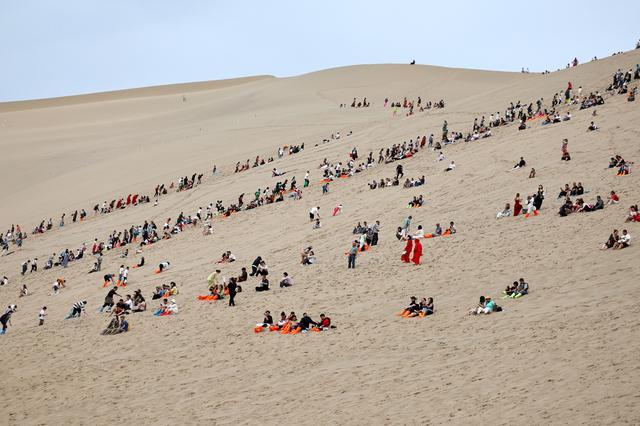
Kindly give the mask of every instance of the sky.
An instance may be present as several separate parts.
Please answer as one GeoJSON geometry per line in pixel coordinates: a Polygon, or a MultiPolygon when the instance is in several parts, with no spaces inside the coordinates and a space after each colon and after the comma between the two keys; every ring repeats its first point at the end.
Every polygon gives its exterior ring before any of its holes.
{"type": "Polygon", "coordinates": [[[413,59],[420,64],[508,71],[517,71],[526,66],[533,72],[561,68],[574,56],[582,61],[632,49],[640,36],[640,28],[637,24],[640,1],[622,0],[612,3],[600,0],[538,0],[534,2],[503,1],[353,0],[254,0],[208,0],[0,0],[0,101],[44,98],[148,86],[269,74],[284,77],[340,66],[368,63],[407,63],[413,59]]]}

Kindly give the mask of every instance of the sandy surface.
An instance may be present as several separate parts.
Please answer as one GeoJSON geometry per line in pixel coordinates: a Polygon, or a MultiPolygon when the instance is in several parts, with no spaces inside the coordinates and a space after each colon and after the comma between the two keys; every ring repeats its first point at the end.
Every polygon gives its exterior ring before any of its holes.
{"type": "MultiPolygon", "coordinates": [[[[568,81],[587,92],[604,89],[617,68],[628,69],[640,61],[640,50],[547,75],[490,72],[403,65],[370,65],[328,70],[287,79],[259,78],[178,89],[152,88],[102,95],[0,105],[0,148],[3,155],[0,194],[2,232],[14,222],[29,232],[41,220],[67,213],[133,192],[150,194],[155,186],[196,172],[205,174],[202,186],[163,197],[157,207],[149,204],[98,217],[25,240],[23,248],[0,260],[0,273],[12,281],[0,290],[0,306],[19,303],[7,335],[0,336],[1,386],[0,416],[5,424],[104,424],[122,417],[143,423],[262,424],[478,424],[615,424],[640,422],[640,309],[633,296],[639,281],[638,224],[624,224],[628,207],[640,201],[638,171],[621,178],[605,166],[614,154],[640,162],[640,104],[616,95],[597,108],[599,131],[586,133],[592,110],[577,111],[570,122],[518,131],[514,125],[499,128],[490,139],[445,147],[446,161],[436,162],[436,153],[426,150],[403,162],[406,177],[427,176],[427,185],[409,190],[398,187],[370,191],[366,182],[394,175],[395,162],[332,184],[329,195],[321,196],[319,165],[323,158],[342,162],[354,146],[361,155],[426,134],[440,135],[443,120],[448,120],[450,130],[468,132],[475,117],[503,111],[510,101],[534,102],[564,89],[568,81]],[[131,273],[127,294],[140,287],[152,309],[151,292],[159,283],[178,282],[180,314],[158,319],[149,312],[131,315],[132,332],[115,337],[99,335],[109,318],[96,312],[105,295],[100,274],[87,275],[92,259],[72,263],[70,267],[20,276],[19,264],[38,256],[41,268],[50,252],[80,245],[151,218],[159,225],[183,211],[187,215],[219,199],[227,204],[277,181],[269,172],[275,166],[302,181],[305,170],[311,170],[312,185],[299,201],[288,200],[214,221],[214,236],[204,237],[198,227],[143,251],[148,265],[131,273]],[[232,309],[223,302],[207,304],[194,299],[206,291],[206,278],[224,250],[232,250],[239,262],[222,267],[226,276],[236,275],[259,254],[268,262],[273,289],[266,294],[254,293],[251,278],[232,309]],[[422,266],[403,265],[394,231],[408,213],[430,233],[436,223],[455,221],[460,233],[450,238],[425,240],[422,266]],[[252,333],[264,310],[330,315],[337,330],[294,336],[252,333]],[[579,180],[588,190],[587,203],[615,189],[623,202],[598,212],[559,218],[558,187],[579,180]],[[505,311],[482,318],[465,315],[481,294],[497,297],[507,284],[522,276],[531,284],[531,294],[519,300],[499,300],[505,311]],[[357,270],[347,270],[345,255],[357,221],[381,221],[380,246],[358,258],[357,270]],[[540,217],[495,219],[495,214],[518,193],[533,194],[541,183],[548,190],[540,217]],[[394,117],[382,100],[404,98],[447,101],[445,109],[394,117]],[[235,176],[235,162],[276,155],[277,146],[306,142],[304,152],[235,176]],[[435,298],[436,314],[426,320],[395,317],[412,295],[435,298]],[[631,248],[616,252],[597,249],[613,228],[628,229],[634,238],[631,248]],[[63,321],[73,301],[88,300],[88,314],[80,319],[63,321]],[[299,251],[308,244],[314,247],[319,263],[306,268],[299,264],[299,251]],[[307,212],[314,205],[322,206],[323,228],[312,231],[307,212]],[[339,104],[367,96],[373,106],[366,109],[338,108],[339,104]],[[508,171],[522,155],[539,175],[528,180],[528,170],[508,171]],[[274,285],[285,270],[295,279],[295,286],[283,290],[274,285]],[[427,201],[422,209],[406,210],[406,202],[422,193],[427,201]],[[568,138],[572,162],[560,162],[561,139],[568,138]],[[62,275],[69,287],[53,297],[50,284],[62,275]],[[161,275],[152,274],[153,266],[166,258],[173,267],[161,275]],[[49,307],[46,325],[37,327],[37,314],[41,305],[49,307]],[[338,130],[344,137],[327,145],[320,142],[338,130]],[[17,299],[20,285],[27,284],[33,295],[17,299]],[[329,217],[329,211],[338,203],[345,205],[342,215],[329,217]],[[442,171],[451,158],[459,167],[450,174],[442,171]],[[212,178],[210,171],[215,163],[222,173],[212,178]]],[[[105,255],[103,271],[117,272],[119,250],[105,255]]],[[[132,255],[124,262],[132,266],[138,259],[132,255]]]]}

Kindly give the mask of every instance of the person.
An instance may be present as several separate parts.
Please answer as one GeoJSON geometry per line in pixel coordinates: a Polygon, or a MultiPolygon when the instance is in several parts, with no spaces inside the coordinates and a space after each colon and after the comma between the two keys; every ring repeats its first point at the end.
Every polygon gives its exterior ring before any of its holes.
{"type": "Polygon", "coordinates": [[[313,222],[317,216],[319,219],[319,211],[320,207],[318,206],[314,207],[312,207],[309,212],[310,221],[313,222]]]}
{"type": "Polygon", "coordinates": [[[516,289],[513,298],[518,298],[528,294],[529,287],[528,283],[524,281],[524,278],[520,278],[516,289]]]}
{"type": "Polygon", "coordinates": [[[354,241],[348,253],[348,269],[355,269],[355,262],[358,251],[358,243],[354,241]]]}
{"type": "Polygon", "coordinates": [[[513,168],[515,169],[522,168],[526,166],[526,162],[523,157],[520,157],[520,159],[515,165],[513,168]]]}
{"type": "Polygon", "coordinates": [[[271,315],[269,310],[266,310],[264,314],[263,322],[260,324],[259,325],[263,327],[267,327],[271,325],[273,325],[273,319],[271,315]]]}
{"type": "Polygon", "coordinates": [[[107,294],[105,298],[103,306],[98,311],[102,313],[105,308],[108,308],[108,312],[113,308],[114,304],[113,296],[123,297],[117,293],[117,287],[113,287],[107,294]]]}
{"type": "Polygon", "coordinates": [[[318,324],[310,318],[307,314],[308,313],[303,313],[303,314],[300,320],[295,328],[300,327],[302,331],[303,330],[308,330],[311,324],[312,325],[317,326],[318,324]]]}
{"type": "Polygon", "coordinates": [[[320,322],[317,326],[322,330],[325,330],[331,328],[331,319],[328,317],[323,313],[321,313],[320,316],[320,322]]]}
{"type": "Polygon", "coordinates": [[[127,319],[124,315],[120,317],[120,323],[118,329],[118,333],[124,333],[129,331],[129,324],[127,319]]]}
{"type": "Polygon", "coordinates": [[[82,311],[83,313],[87,304],[87,301],[77,301],[79,302],[74,303],[69,314],[68,315],[65,319],[67,319],[77,317],[81,317],[82,311]]]}
{"type": "Polygon", "coordinates": [[[421,243],[419,239],[415,239],[413,251],[412,261],[415,265],[419,265],[420,263],[420,259],[422,255],[422,247],[421,243]]]}
{"type": "Polygon", "coordinates": [[[603,250],[609,249],[613,247],[615,245],[619,238],[618,231],[617,229],[614,229],[612,233],[610,235],[607,241],[604,242],[601,248],[603,250]]]}
{"type": "Polygon", "coordinates": [[[625,248],[629,246],[631,240],[631,236],[625,228],[622,232],[622,233],[616,242],[613,246],[612,249],[617,250],[625,248]]]}
{"type": "Polygon", "coordinates": [[[253,262],[251,266],[252,268],[252,272],[248,275],[253,276],[257,276],[258,274],[258,268],[262,260],[261,256],[258,256],[253,262]]]}
{"type": "Polygon", "coordinates": [[[170,264],[171,263],[167,261],[163,261],[159,263],[159,264],[157,272],[160,273],[161,273],[169,268],[170,264]]]}
{"type": "Polygon", "coordinates": [[[452,171],[456,168],[455,162],[453,161],[451,161],[448,167],[444,170],[445,172],[452,171]]]}
{"type": "Polygon", "coordinates": [[[237,280],[235,277],[231,277],[229,283],[227,287],[229,294],[229,306],[235,306],[235,298],[238,289],[237,280]]]}
{"type": "MultiPolygon", "coordinates": [[[[207,277],[207,282],[209,287],[213,285],[217,285],[220,284],[220,280],[221,270],[217,269],[207,277]]],[[[245,271],[246,273],[246,268],[245,271]]]]}
{"type": "Polygon", "coordinates": [[[514,202],[513,216],[517,216],[521,213],[522,209],[521,201],[519,192],[517,193],[515,197],[514,202]]]}
{"type": "Polygon", "coordinates": [[[614,192],[616,191],[611,191],[609,196],[608,197],[607,205],[613,205],[618,203],[619,201],[619,196],[614,192]]]}
{"type": "Polygon", "coordinates": [[[293,282],[291,278],[287,272],[284,272],[283,274],[283,278],[280,282],[280,288],[289,287],[293,285],[293,282]]]}
{"type": "Polygon", "coordinates": [[[17,305],[10,305],[0,318],[0,323],[2,326],[2,330],[0,331],[0,335],[5,335],[9,324],[12,325],[11,322],[11,317],[13,313],[17,310],[17,305]]]}
{"type": "Polygon", "coordinates": [[[598,128],[594,123],[592,120],[590,124],[588,127],[588,131],[594,131],[598,129],[598,128]]]}
{"type": "Polygon", "coordinates": [[[248,273],[247,272],[246,267],[242,267],[240,276],[237,277],[237,282],[243,282],[247,281],[248,277],[248,273]]]}
{"type": "Polygon", "coordinates": [[[266,276],[262,276],[262,278],[258,286],[254,287],[257,292],[261,292],[268,291],[269,289],[269,282],[266,276]]]}
{"type": "MultiPolygon", "coordinates": [[[[26,284],[23,284],[23,285],[19,294],[19,297],[24,297],[28,295],[29,293],[26,284]]],[[[0,283],[3,282],[6,277],[4,277],[3,280],[0,280],[0,283]]]]}
{"type": "Polygon", "coordinates": [[[47,307],[45,306],[43,306],[40,311],[38,316],[39,322],[39,326],[45,325],[44,324],[44,322],[46,314],[47,307]]]}
{"type": "Polygon", "coordinates": [[[412,251],[413,245],[413,238],[410,236],[407,237],[407,242],[404,249],[403,255],[401,256],[401,260],[405,263],[409,263],[410,261],[410,256],[412,251]]]}
{"type": "Polygon", "coordinates": [[[412,220],[412,216],[410,215],[404,219],[402,223],[401,228],[403,232],[404,235],[407,235],[409,232],[410,225],[412,220]]]}
{"type": "Polygon", "coordinates": [[[497,213],[496,218],[498,218],[507,217],[511,215],[511,208],[509,203],[506,203],[505,208],[501,211],[497,213]]]}
{"type": "Polygon", "coordinates": [[[530,179],[535,178],[536,174],[536,172],[535,168],[532,168],[530,172],[529,177],[530,179]]]}
{"type": "Polygon", "coordinates": [[[496,306],[495,302],[489,298],[485,298],[485,296],[480,296],[478,306],[470,311],[469,313],[474,315],[485,314],[489,314],[494,311],[494,309],[496,306]]]}

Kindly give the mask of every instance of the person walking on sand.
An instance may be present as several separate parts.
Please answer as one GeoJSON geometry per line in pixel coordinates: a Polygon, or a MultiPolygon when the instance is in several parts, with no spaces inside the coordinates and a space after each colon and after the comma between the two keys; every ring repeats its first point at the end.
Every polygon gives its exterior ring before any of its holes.
{"type": "Polygon", "coordinates": [[[227,286],[229,293],[229,306],[235,306],[235,300],[234,300],[237,293],[237,278],[233,277],[231,277],[228,285],[227,286]]]}

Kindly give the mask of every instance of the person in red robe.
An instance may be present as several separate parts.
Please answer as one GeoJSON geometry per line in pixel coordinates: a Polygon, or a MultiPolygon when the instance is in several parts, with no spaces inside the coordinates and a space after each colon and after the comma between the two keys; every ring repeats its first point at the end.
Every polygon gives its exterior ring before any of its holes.
{"type": "Polygon", "coordinates": [[[413,246],[413,241],[411,237],[409,235],[407,242],[407,243],[404,249],[404,254],[401,256],[401,260],[406,263],[410,263],[410,258],[413,246]]]}
{"type": "Polygon", "coordinates": [[[513,216],[517,216],[521,213],[522,209],[522,206],[519,193],[517,193],[515,198],[514,203],[513,216]]]}
{"type": "Polygon", "coordinates": [[[126,204],[127,206],[131,204],[131,195],[130,193],[127,197],[126,204]]]}
{"type": "Polygon", "coordinates": [[[419,265],[420,263],[420,259],[422,255],[422,247],[421,242],[417,239],[416,239],[414,244],[413,253],[412,259],[411,259],[414,264],[419,265]]]}

